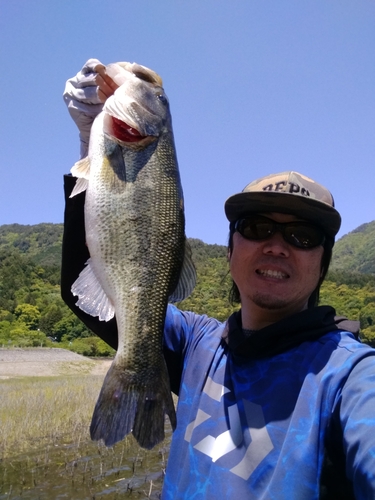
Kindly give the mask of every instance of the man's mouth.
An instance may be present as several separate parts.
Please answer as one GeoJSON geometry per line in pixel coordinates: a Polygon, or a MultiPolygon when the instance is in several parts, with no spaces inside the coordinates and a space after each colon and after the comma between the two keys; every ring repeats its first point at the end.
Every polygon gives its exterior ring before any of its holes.
{"type": "Polygon", "coordinates": [[[258,269],[257,268],[256,273],[262,276],[268,277],[276,279],[285,279],[289,278],[289,275],[280,271],[265,269],[258,269]]]}

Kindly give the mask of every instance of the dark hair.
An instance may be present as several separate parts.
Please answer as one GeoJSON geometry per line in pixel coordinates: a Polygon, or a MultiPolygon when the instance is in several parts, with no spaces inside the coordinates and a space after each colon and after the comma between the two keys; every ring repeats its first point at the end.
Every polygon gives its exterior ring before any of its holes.
{"type": "MultiPolygon", "coordinates": [[[[326,235],[326,237],[323,246],[324,250],[321,263],[321,268],[322,274],[317,286],[310,296],[308,302],[308,308],[311,308],[317,306],[319,301],[320,288],[322,283],[323,282],[328,271],[332,256],[332,252],[334,244],[334,238],[326,235]]],[[[241,303],[241,299],[239,290],[235,282],[232,279],[232,285],[229,294],[229,299],[231,304],[233,305],[241,303]]],[[[232,221],[229,226],[228,249],[228,253],[231,254],[233,250],[233,235],[235,232],[235,227],[236,221],[232,221]]]]}

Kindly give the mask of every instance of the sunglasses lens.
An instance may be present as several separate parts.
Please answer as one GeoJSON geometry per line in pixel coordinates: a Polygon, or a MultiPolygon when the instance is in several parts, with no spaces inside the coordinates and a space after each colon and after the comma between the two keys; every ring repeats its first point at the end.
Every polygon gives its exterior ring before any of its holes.
{"type": "Polygon", "coordinates": [[[298,224],[291,223],[284,226],[284,237],[286,241],[295,246],[299,248],[304,248],[306,249],[313,248],[320,245],[324,242],[324,235],[322,231],[317,227],[302,223],[298,224]]]}
{"type": "Polygon", "coordinates": [[[251,240],[264,240],[271,237],[278,229],[282,233],[285,240],[290,244],[298,248],[305,249],[311,249],[324,243],[324,233],[317,227],[304,222],[277,223],[262,216],[252,218],[246,219],[240,219],[236,224],[235,229],[245,238],[251,240]]]}
{"type": "Polygon", "coordinates": [[[242,219],[237,222],[236,226],[236,230],[245,238],[251,240],[261,240],[269,238],[273,234],[275,229],[274,225],[271,220],[269,222],[263,219],[259,220],[258,218],[253,218],[251,219],[242,219]]]}

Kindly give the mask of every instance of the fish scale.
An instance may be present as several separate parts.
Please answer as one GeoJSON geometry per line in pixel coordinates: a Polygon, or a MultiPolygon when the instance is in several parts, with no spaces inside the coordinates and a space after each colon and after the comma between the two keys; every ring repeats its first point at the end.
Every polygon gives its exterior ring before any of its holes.
{"type": "MultiPolygon", "coordinates": [[[[90,254],[88,264],[71,288],[78,297],[77,305],[86,312],[107,321],[115,314],[118,330],[118,350],[104,381],[93,415],[90,431],[92,439],[103,439],[107,446],[112,445],[131,432],[142,447],[151,448],[164,439],[164,420],[167,413],[174,429],[176,425],[176,416],[169,385],[168,374],[162,351],[162,337],[168,300],[177,301],[189,296],[195,284],[195,272],[184,231],[183,195],[176,156],[168,101],[158,81],[153,82],[145,67],[141,78],[132,73],[127,66],[124,82],[106,104],[103,111],[95,120],[91,133],[88,159],[79,161],[72,169],[73,175],[83,178],[86,191],[85,212],[86,240],[90,254]],[[132,136],[130,144],[113,134],[118,130],[125,134],[127,125],[137,130],[153,130],[153,136],[140,136],[137,143],[132,136]],[[152,124],[142,123],[142,109],[147,109],[145,116],[152,124]],[[116,128],[111,128],[111,117],[116,119],[116,128]],[[136,107],[138,122],[133,120],[136,107]],[[134,98],[136,106],[129,101],[134,98]]],[[[77,191],[73,191],[72,197],[83,189],[83,183],[77,191]]]]}

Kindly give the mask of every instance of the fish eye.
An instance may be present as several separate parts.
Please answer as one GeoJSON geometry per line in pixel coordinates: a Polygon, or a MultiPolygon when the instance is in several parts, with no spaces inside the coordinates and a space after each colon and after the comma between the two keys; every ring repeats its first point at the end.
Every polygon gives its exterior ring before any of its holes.
{"type": "Polygon", "coordinates": [[[164,104],[168,104],[168,100],[166,96],[163,94],[157,94],[157,98],[164,104]]]}

